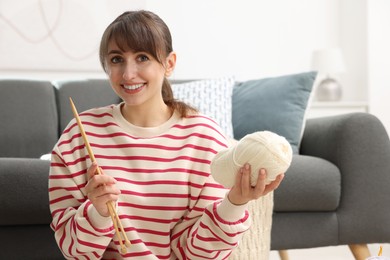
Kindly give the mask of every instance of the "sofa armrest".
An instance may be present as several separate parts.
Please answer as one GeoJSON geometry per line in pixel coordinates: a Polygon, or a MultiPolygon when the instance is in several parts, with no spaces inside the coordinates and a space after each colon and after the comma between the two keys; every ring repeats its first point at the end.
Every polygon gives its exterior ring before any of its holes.
{"type": "Polygon", "coordinates": [[[1,208],[0,221],[0,226],[23,225],[33,225],[40,224],[49,225],[51,221],[51,216],[49,207],[48,184],[48,180],[50,165],[50,161],[43,160],[32,158],[0,158],[0,204],[1,208]]]}
{"type": "Polygon", "coordinates": [[[341,172],[341,199],[337,213],[339,224],[339,234],[340,244],[360,243],[374,242],[390,242],[390,144],[389,137],[382,123],[373,115],[366,113],[352,113],[343,115],[311,119],[307,120],[300,148],[300,154],[323,158],[335,164],[341,172]]]}

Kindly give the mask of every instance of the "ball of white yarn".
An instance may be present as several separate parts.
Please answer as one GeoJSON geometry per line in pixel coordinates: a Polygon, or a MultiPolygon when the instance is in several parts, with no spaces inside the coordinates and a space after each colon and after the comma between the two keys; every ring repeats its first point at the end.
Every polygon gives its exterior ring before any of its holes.
{"type": "Polygon", "coordinates": [[[277,178],[278,174],[285,173],[291,163],[292,157],[292,150],[290,144],[284,137],[269,131],[259,131],[245,136],[234,146],[219,152],[214,158],[211,163],[211,173],[215,180],[227,188],[231,188],[234,184],[235,180],[235,176],[239,169],[247,163],[251,164],[251,185],[255,186],[257,182],[259,170],[263,168],[267,173],[266,183],[268,184],[277,178]]]}

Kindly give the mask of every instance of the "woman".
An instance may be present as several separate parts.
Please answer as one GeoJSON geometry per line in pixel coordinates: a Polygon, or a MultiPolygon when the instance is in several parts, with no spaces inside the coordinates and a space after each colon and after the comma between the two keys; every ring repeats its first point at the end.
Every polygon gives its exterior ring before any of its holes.
{"type": "Polygon", "coordinates": [[[251,226],[246,202],[260,197],[276,189],[283,177],[283,173],[271,184],[265,185],[265,171],[261,169],[256,187],[250,185],[250,165],[245,165],[239,172],[234,186],[228,191],[213,180],[210,174],[210,162],[218,151],[227,147],[227,141],[217,124],[191,107],[174,99],[167,77],[172,74],[176,63],[176,54],[173,50],[170,32],[165,23],[156,14],[146,11],[124,12],[107,27],[102,37],[100,48],[100,62],[109,78],[112,88],[123,101],[121,104],[88,110],[80,115],[98,163],[91,163],[76,123],[72,120],[53,149],[49,185],[50,206],[53,218],[52,225],[58,245],[66,258],[93,259],[226,259],[237,245],[242,235],[251,226]],[[120,252],[109,212],[105,204],[113,200],[131,245],[126,254],[120,252]],[[98,167],[102,170],[103,175],[95,175],[98,167]]]}

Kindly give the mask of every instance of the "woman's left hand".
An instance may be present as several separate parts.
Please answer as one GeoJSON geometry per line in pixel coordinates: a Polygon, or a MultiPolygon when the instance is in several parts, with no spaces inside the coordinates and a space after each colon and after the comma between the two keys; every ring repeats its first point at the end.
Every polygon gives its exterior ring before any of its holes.
{"type": "Polygon", "coordinates": [[[257,199],[265,195],[274,190],[279,186],[281,182],[284,177],[284,173],[279,174],[274,181],[266,185],[266,172],[264,169],[260,169],[258,174],[259,174],[256,186],[255,187],[251,186],[250,176],[251,170],[251,166],[247,163],[242,167],[236,175],[236,179],[234,185],[229,192],[228,198],[231,203],[235,205],[240,205],[245,204],[250,201],[257,199]]]}

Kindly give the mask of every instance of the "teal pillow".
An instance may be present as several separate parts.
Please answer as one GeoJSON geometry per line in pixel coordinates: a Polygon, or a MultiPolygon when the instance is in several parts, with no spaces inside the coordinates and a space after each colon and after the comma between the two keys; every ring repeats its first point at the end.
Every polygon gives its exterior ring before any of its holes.
{"type": "Polygon", "coordinates": [[[247,81],[239,83],[233,88],[232,107],[232,115],[234,138],[238,140],[248,134],[258,131],[268,130],[285,137],[290,143],[294,153],[298,153],[305,117],[306,110],[316,76],[318,72],[307,72],[303,73],[247,81]]]}

